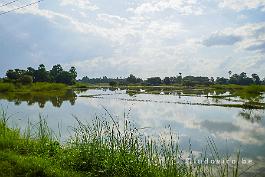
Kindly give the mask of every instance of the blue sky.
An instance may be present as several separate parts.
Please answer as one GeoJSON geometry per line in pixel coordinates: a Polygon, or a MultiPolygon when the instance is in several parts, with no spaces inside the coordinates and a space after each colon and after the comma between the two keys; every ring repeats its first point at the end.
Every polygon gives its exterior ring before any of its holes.
{"type": "MultiPolygon", "coordinates": [[[[227,76],[230,69],[234,74],[244,71],[249,74],[256,73],[265,78],[265,0],[259,0],[125,0],[46,0],[36,5],[0,16],[0,75],[4,76],[6,70],[14,68],[25,68],[30,65],[36,67],[43,62],[48,69],[60,62],[66,69],[75,66],[80,77],[84,76],[95,77],[106,75],[111,77],[126,76],[132,73],[139,77],[160,76],[174,76],[181,72],[185,75],[218,76],[227,76]]],[[[31,0],[21,0],[8,6],[0,7],[0,11],[6,11],[28,3],[35,2],[31,0]]],[[[3,4],[11,0],[1,0],[0,4],[3,4]]]]}

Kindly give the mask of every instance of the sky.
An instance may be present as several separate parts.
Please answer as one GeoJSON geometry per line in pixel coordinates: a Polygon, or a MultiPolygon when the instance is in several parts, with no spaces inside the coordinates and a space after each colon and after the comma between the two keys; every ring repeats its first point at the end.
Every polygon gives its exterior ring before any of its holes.
{"type": "MultiPolygon", "coordinates": [[[[29,65],[37,68],[39,64],[44,64],[48,70],[55,64],[61,64],[66,70],[75,65],[77,69],[79,79],[84,76],[93,77],[125,77],[132,73],[138,77],[144,78],[154,76],[177,76],[180,72],[184,75],[209,76],[215,77],[220,76],[228,77],[228,71],[235,73],[245,72],[249,75],[257,72],[263,79],[265,75],[265,0],[111,0],[45,0],[32,6],[8,13],[0,16],[0,76],[3,77],[8,69],[20,68],[25,70],[29,65]]],[[[0,9],[1,13],[36,1],[32,0],[19,0],[14,3],[5,6],[1,5],[12,0],[0,0],[0,9]]]]}

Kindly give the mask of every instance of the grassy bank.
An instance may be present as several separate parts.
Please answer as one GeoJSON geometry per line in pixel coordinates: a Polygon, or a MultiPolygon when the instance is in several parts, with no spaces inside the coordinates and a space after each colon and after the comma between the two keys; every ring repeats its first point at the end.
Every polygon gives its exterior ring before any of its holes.
{"type": "MultiPolygon", "coordinates": [[[[78,125],[75,129],[75,133],[69,141],[63,145],[59,143],[45,121],[41,117],[37,125],[28,127],[25,131],[21,132],[21,130],[14,128],[10,128],[7,123],[7,116],[4,111],[1,116],[0,127],[0,176],[38,176],[42,177],[59,176],[100,176],[131,177],[136,176],[165,177],[176,176],[181,177],[204,176],[239,176],[238,168],[237,164],[231,166],[225,165],[195,165],[184,163],[181,161],[183,155],[179,148],[178,144],[174,139],[172,134],[167,138],[152,140],[142,135],[138,129],[132,126],[126,118],[123,126],[114,121],[110,114],[110,120],[95,118],[91,125],[84,124],[77,119],[78,125]]],[[[220,157],[213,141],[209,138],[208,148],[212,150],[211,156],[214,158],[220,157]]],[[[192,153],[190,149],[190,155],[192,158],[192,153]]]]}
{"type": "Polygon", "coordinates": [[[59,83],[54,83],[38,82],[40,83],[35,83],[28,85],[17,84],[9,83],[0,83],[0,92],[4,93],[9,92],[47,92],[62,91],[66,90],[68,88],[67,85],[59,83]]]}

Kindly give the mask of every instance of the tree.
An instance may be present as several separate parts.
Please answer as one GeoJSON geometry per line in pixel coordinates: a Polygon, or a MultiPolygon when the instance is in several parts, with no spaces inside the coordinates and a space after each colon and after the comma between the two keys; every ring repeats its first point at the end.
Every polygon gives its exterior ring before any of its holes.
{"type": "Polygon", "coordinates": [[[182,82],[182,76],[181,75],[176,78],[176,82],[177,84],[181,84],[182,82]]]}
{"type": "Polygon", "coordinates": [[[147,78],[146,83],[149,85],[160,85],[161,83],[161,78],[159,77],[150,77],[152,78],[147,78]]]}
{"type": "Polygon", "coordinates": [[[72,80],[73,78],[75,80],[77,76],[76,68],[73,66],[72,66],[69,71],[72,76],[72,80]]]}
{"type": "Polygon", "coordinates": [[[133,74],[129,74],[131,75],[125,80],[129,83],[130,83],[134,84],[137,83],[137,79],[133,74]]]}
{"type": "Polygon", "coordinates": [[[248,85],[253,84],[253,80],[250,78],[246,76],[248,75],[244,72],[242,72],[242,73],[238,75],[239,74],[233,74],[230,78],[229,83],[232,84],[244,85],[248,85]]]}
{"type": "Polygon", "coordinates": [[[73,78],[72,73],[66,71],[65,71],[60,72],[56,77],[56,81],[59,83],[63,83],[69,85],[73,85],[75,83],[75,79],[73,78]]]}
{"type": "Polygon", "coordinates": [[[28,67],[26,73],[26,75],[28,75],[32,77],[33,81],[35,80],[36,70],[33,68],[32,67],[28,67]]]}
{"type": "Polygon", "coordinates": [[[186,83],[184,84],[189,84],[189,86],[192,86],[197,84],[208,85],[210,84],[210,81],[208,77],[204,77],[198,76],[200,77],[189,76],[187,76],[183,78],[183,84],[186,83]]]}
{"type": "Polygon", "coordinates": [[[217,77],[216,81],[214,82],[217,84],[228,84],[228,82],[229,80],[223,77],[219,78],[221,77],[217,77]]]}
{"type": "Polygon", "coordinates": [[[50,76],[52,81],[55,82],[56,82],[56,79],[57,77],[63,70],[62,66],[59,64],[55,65],[54,65],[50,71],[50,76]]]}
{"type": "Polygon", "coordinates": [[[253,84],[253,80],[250,78],[246,76],[248,75],[244,72],[242,72],[239,76],[239,84],[242,85],[248,85],[253,84]]]}
{"type": "Polygon", "coordinates": [[[12,70],[8,70],[6,73],[7,78],[12,80],[16,80],[19,79],[19,75],[16,71],[12,70]]]}
{"type": "Polygon", "coordinates": [[[210,80],[211,84],[214,84],[215,81],[213,77],[211,77],[210,80]]]}
{"type": "Polygon", "coordinates": [[[169,85],[171,82],[169,77],[165,77],[163,81],[164,84],[169,85]]]}
{"type": "Polygon", "coordinates": [[[229,79],[231,77],[232,71],[229,71],[228,73],[229,75],[229,79]]]}
{"type": "Polygon", "coordinates": [[[261,83],[261,81],[258,75],[254,73],[253,75],[252,73],[252,78],[254,83],[258,85],[262,84],[261,83]]]}
{"type": "Polygon", "coordinates": [[[263,85],[265,85],[265,78],[264,78],[261,83],[263,85]]]}
{"type": "Polygon", "coordinates": [[[35,77],[34,83],[35,82],[49,82],[50,80],[50,76],[48,71],[46,71],[46,69],[44,65],[42,64],[40,64],[38,68],[38,70],[36,70],[35,77]]]}
{"type": "Polygon", "coordinates": [[[19,78],[19,82],[23,84],[24,85],[28,85],[33,83],[33,79],[32,76],[28,75],[24,75],[19,78]]]}
{"type": "Polygon", "coordinates": [[[232,84],[239,84],[239,75],[237,74],[233,74],[230,78],[229,83],[232,84]]]}
{"type": "Polygon", "coordinates": [[[110,81],[109,84],[112,88],[113,87],[117,85],[117,82],[115,81],[110,81]]]}

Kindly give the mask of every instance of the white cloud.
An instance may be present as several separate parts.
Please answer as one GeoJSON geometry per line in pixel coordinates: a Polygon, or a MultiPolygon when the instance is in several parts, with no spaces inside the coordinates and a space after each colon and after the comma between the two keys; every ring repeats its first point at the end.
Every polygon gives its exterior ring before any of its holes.
{"type": "Polygon", "coordinates": [[[254,23],[252,24],[248,24],[234,28],[227,28],[221,31],[213,33],[207,38],[202,41],[203,44],[208,47],[216,45],[232,45],[236,44],[237,48],[243,50],[259,52],[264,53],[265,51],[265,23],[254,23]]]}
{"type": "Polygon", "coordinates": [[[88,0],[62,0],[61,3],[62,6],[74,6],[80,9],[88,10],[93,11],[97,10],[100,8],[94,4],[93,4],[88,0]]]}
{"type": "Polygon", "coordinates": [[[196,1],[198,0],[154,0],[156,1],[142,3],[142,4],[135,8],[130,8],[127,10],[133,12],[136,14],[140,15],[148,13],[162,12],[166,10],[174,10],[178,12],[179,14],[186,15],[192,14],[197,15],[201,15],[203,12],[202,8],[198,2],[196,1]]]}
{"type": "Polygon", "coordinates": [[[263,0],[221,0],[223,1],[219,3],[219,7],[225,8],[229,8],[234,10],[239,11],[247,9],[251,9],[262,8],[263,12],[265,9],[265,1],[263,0]]]}

